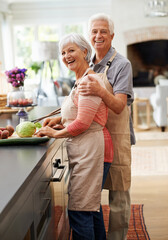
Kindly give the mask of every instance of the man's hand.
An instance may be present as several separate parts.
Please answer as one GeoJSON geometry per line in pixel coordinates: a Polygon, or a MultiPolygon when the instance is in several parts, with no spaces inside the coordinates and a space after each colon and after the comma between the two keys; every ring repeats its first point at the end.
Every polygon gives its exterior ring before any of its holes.
{"type": "Polygon", "coordinates": [[[95,79],[93,75],[91,76],[89,75],[87,76],[89,80],[88,82],[83,82],[78,85],[78,92],[82,95],[92,95],[102,97],[103,88],[98,81],[98,80],[95,79]]]}

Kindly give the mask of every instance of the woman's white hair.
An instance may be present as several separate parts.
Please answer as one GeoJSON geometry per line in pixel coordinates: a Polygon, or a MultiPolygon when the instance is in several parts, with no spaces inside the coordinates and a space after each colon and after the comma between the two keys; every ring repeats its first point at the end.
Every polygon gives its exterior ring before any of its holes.
{"type": "Polygon", "coordinates": [[[68,43],[72,43],[76,44],[83,52],[86,48],[87,52],[87,57],[86,55],[85,59],[89,64],[91,57],[92,51],[91,47],[85,38],[81,35],[77,33],[72,33],[65,35],[59,42],[59,51],[61,52],[64,46],[68,44],[68,43]]]}
{"type": "Polygon", "coordinates": [[[109,28],[109,29],[111,36],[114,32],[114,24],[111,18],[108,14],[102,13],[97,13],[99,14],[95,14],[90,17],[88,22],[88,26],[89,34],[91,33],[91,27],[93,22],[97,20],[103,20],[107,21],[109,28]]]}

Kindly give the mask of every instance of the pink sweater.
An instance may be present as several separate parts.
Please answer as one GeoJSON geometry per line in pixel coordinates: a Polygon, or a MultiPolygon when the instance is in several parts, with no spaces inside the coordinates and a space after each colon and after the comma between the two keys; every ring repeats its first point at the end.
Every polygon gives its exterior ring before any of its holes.
{"type": "MultiPolygon", "coordinates": [[[[75,95],[74,99],[74,103],[78,108],[77,118],[71,123],[67,126],[68,131],[72,136],[76,136],[85,131],[89,128],[92,122],[94,121],[98,123],[102,126],[105,126],[107,119],[108,115],[108,109],[100,97],[94,96],[82,96],[78,94],[77,89],[75,95]]],[[[107,162],[112,162],[113,158],[113,146],[111,137],[106,127],[104,127],[103,131],[104,135],[105,147],[104,161],[107,162]]],[[[89,81],[89,80],[86,75],[82,80],[83,81],[89,81]]],[[[96,76],[100,83],[102,84],[101,80],[97,75],[93,75],[96,76]]]]}

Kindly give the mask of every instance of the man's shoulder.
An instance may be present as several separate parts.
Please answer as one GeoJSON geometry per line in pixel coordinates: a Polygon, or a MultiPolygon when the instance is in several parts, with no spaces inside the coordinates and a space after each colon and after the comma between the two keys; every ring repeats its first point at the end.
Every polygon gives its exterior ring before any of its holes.
{"type": "Polygon", "coordinates": [[[114,62],[117,61],[115,62],[119,62],[123,64],[131,64],[128,58],[124,57],[124,56],[117,52],[115,59],[114,57],[114,62]]]}
{"type": "Polygon", "coordinates": [[[116,55],[113,60],[111,65],[110,68],[113,68],[117,66],[118,69],[119,65],[121,67],[125,66],[129,65],[127,66],[131,65],[131,63],[128,59],[128,58],[125,57],[118,52],[118,51],[111,47],[107,54],[106,55],[103,60],[107,62],[108,61],[109,61],[112,56],[115,52],[115,50],[117,54],[116,55]]]}

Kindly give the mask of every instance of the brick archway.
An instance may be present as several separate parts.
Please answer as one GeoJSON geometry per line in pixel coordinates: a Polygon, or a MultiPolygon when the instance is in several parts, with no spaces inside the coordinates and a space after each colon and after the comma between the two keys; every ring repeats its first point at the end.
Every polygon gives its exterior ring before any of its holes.
{"type": "Polygon", "coordinates": [[[156,26],[154,27],[142,28],[134,30],[131,30],[124,32],[124,36],[125,40],[127,46],[131,44],[137,43],[154,40],[168,40],[168,27],[166,26],[156,26]]]}
{"type": "Polygon", "coordinates": [[[158,75],[162,75],[168,71],[168,58],[167,54],[168,44],[168,26],[155,26],[157,27],[139,28],[141,29],[132,30],[125,32],[124,35],[127,48],[127,57],[130,61],[132,65],[133,73],[133,86],[154,86],[154,78],[158,75]]]}

